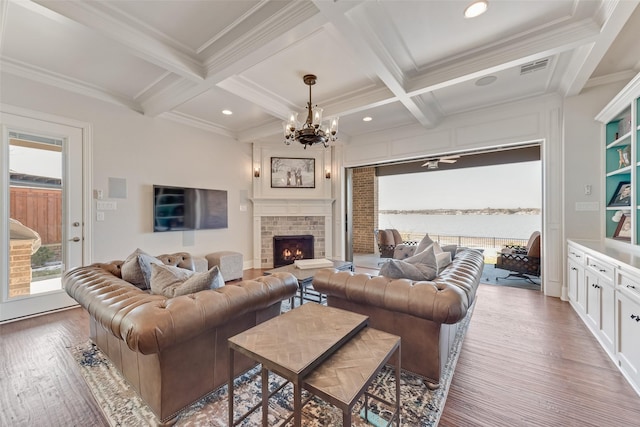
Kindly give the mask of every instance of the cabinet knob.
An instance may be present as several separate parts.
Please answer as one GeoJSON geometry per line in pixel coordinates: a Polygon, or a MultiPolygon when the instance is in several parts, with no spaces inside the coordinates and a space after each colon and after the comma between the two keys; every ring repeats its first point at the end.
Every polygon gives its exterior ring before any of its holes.
{"type": "Polygon", "coordinates": [[[604,273],[605,272],[607,271],[604,269],[599,269],[599,271],[604,273]]]}
{"type": "Polygon", "coordinates": [[[572,272],[573,271],[577,271],[577,268],[573,267],[571,267],[572,272]]]}
{"type": "Polygon", "coordinates": [[[635,289],[637,288],[633,285],[627,285],[626,284],[627,288],[631,289],[635,289]]]}

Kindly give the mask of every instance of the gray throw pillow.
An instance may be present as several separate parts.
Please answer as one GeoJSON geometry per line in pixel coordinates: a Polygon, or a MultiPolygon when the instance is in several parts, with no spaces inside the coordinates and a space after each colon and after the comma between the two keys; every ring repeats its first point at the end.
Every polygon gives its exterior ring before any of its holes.
{"type": "Polygon", "coordinates": [[[451,257],[451,253],[447,251],[448,252],[443,252],[436,254],[436,261],[437,263],[438,273],[442,272],[451,262],[452,261],[451,257]]]}
{"type": "Polygon", "coordinates": [[[438,243],[435,243],[428,246],[422,251],[404,260],[405,261],[411,264],[421,264],[429,266],[437,269],[437,263],[436,259],[435,246],[438,243]]]}
{"type": "Polygon", "coordinates": [[[434,242],[429,236],[427,233],[424,238],[419,242],[414,253],[417,254],[423,251],[429,246],[433,244],[434,242]]]}
{"type": "Polygon", "coordinates": [[[401,260],[396,260],[392,259],[382,265],[379,275],[394,279],[423,280],[424,274],[414,265],[401,260]]]}
{"type": "Polygon", "coordinates": [[[154,264],[161,265],[165,264],[159,259],[150,255],[142,253],[138,255],[137,259],[138,259],[139,266],[143,276],[145,284],[145,289],[150,289],[150,283],[152,272],[151,265],[154,264]]]}
{"type": "Polygon", "coordinates": [[[380,275],[392,278],[406,278],[412,280],[433,280],[438,274],[438,265],[433,245],[429,245],[425,250],[420,253],[408,258],[404,260],[398,260],[392,259],[383,265],[380,270],[380,275]]]}
{"type": "Polygon", "coordinates": [[[169,298],[195,293],[207,289],[216,289],[224,286],[224,280],[217,265],[208,270],[200,273],[177,267],[165,265],[152,264],[151,287],[151,293],[156,294],[163,295],[169,298]]]}
{"type": "Polygon", "coordinates": [[[150,255],[138,248],[132,254],[127,257],[122,265],[121,270],[121,275],[122,279],[132,284],[141,289],[147,289],[147,285],[145,281],[144,275],[140,266],[138,259],[138,255],[145,255],[150,256],[150,255]]]}
{"type": "Polygon", "coordinates": [[[443,251],[448,252],[451,254],[451,259],[453,260],[455,257],[457,253],[458,247],[456,244],[452,244],[448,245],[443,245],[442,248],[443,251]]]}

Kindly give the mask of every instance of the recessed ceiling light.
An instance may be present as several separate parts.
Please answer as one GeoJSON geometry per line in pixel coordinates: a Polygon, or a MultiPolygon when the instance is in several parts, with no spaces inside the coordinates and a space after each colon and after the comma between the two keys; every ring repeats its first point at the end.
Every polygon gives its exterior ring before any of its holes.
{"type": "Polygon", "coordinates": [[[362,119],[364,122],[368,122],[372,121],[372,117],[368,116],[367,116],[362,119]]]}
{"type": "Polygon", "coordinates": [[[475,82],[476,87],[477,86],[485,86],[489,85],[493,83],[497,80],[497,76],[489,75],[491,76],[486,76],[479,79],[475,82]]]}
{"type": "Polygon", "coordinates": [[[473,18],[478,16],[484,13],[488,8],[488,0],[481,0],[479,1],[475,1],[469,5],[465,8],[464,13],[465,18],[473,18]]]}
{"type": "Polygon", "coordinates": [[[224,110],[222,110],[222,114],[227,115],[231,115],[234,113],[230,110],[226,109],[224,110]]]}

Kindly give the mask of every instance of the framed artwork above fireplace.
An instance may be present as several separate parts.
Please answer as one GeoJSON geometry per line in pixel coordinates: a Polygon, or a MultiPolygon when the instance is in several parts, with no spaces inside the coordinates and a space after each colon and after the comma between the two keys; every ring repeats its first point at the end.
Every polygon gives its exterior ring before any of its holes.
{"type": "Polygon", "coordinates": [[[271,157],[271,188],[315,188],[315,158],[299,158],[277,157],[271,157]]]}

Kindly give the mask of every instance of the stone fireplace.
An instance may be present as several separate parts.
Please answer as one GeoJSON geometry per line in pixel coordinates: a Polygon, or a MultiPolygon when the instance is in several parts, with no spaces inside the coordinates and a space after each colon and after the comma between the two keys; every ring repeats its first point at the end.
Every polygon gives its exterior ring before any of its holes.
{"type": "Polygon", "coordinates": [[[297,260],[308,259],[314,259],[314,235],[288,235],[286,236],[273,236],[273,261],[274,267],[278,267],[288,265],[293,263],[297,260]]]}
{"type": "Polygon", "coordinates": [[[254,207],[254,268],[272,268],[278,264],[274,258],[274,236],[313,236],[313,258],[332,258],[332,200],[279,200],[253,199],[254,207]]]}

